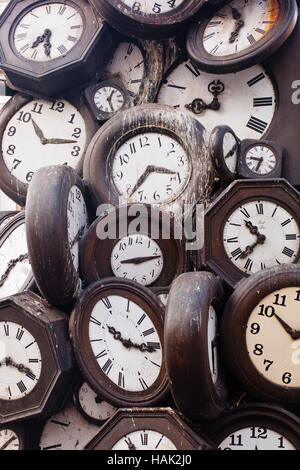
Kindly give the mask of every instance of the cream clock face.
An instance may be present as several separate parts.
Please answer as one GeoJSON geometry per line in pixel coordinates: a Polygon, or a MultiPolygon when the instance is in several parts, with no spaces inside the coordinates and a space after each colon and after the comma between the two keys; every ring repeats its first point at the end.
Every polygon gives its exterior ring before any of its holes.
{"type": "Polygon", "coordinates": [[[0,432],[0,450],[5,450],[10,451],[15,450],[19,450],[20,444],[20,443],[19,439],[17,435],[13,430],[9,429],[1,429],[0,432]]]}
{"type": "Polygon", "coordinates": [[[154,14],[158,15],[167,13],[171,12],[185,2],[185,0],[160,0],[159,2],[155,2],[152,0],[144,0],[141,2],[137,2],[134,0],[122,0],[121,4],[122,3],[128,7],[129,7],[132,12],[138,14],[154,15],[154,14]]]}
{"type": "Polygon", "coordinates": [[[68,237],[69,246],[74,266],[77,271],[79,268],[79,243],[82,238],[86,233],[88,228],[89,222],[88,217],[87,210],[84,198],[81,191],[77,186],[73,186],[70,190],[68,199],[67,208],[67,215],[68,237]]]}
{"type": "Polygon", "coordinates": [[[156,431],[152,430],[139,430],[130,433],[115,443],[111,450],[176,450],[176,447],[170,439],[164,435],[156,431]]]}
{"type": "Polygon", "coordinates": [[[5,400],[18,400],[31,392],[37,384],[41,373],[42,363],[41,353],[37,342],[30,332],[21,325],[10,321],[0,321],[0,361],[1,365],[0,370],[0,399],[5,400]]]}
{"type": "Polygon", "coordinates": [[[111,405],[105,401],[101,400],[97,395],[85,381],[79,389],[78,394],[78,400],[83,412],[91,418],[95,420],[103,421],[109,419],[116,412],[116,408],[111,405]]]}
{"type": "Polygon", "coordinates": [[[123,107],[125,103],[125,98],[121,91],[117,88],[112,85],[104,85],[97,90],[94,96],[94,101],[97,108],[101,111],[107,113],[115,113],[123,107]]]}
{"type": "Polygon", "coordinates": [[[237,165],[238,151],[238,147],[237,142],[235,138],[232,133],[228,132],[227,131],[224,135],[223,142],[223,153],[225,161],[226,164],[231,173],[236,173],[237,165]]]}
{"type": "Polygon", "coordinates": [[[274,170],[277,164],[277,160],[273,151],[269,147],[257,144],[247,151],[247,153],[245,157],[245,161],[249,169],[254,173],[261,175],[266,175],[274,170]]]}
{"type": "Polygon", "coordinates": [[[299,373],[300,359],[300,320],[299,316],[300,302],[300,286],[298,287],[289,287],[273,292],[261,300],[259,304],[254,308],[249,317],[247,323],[246,336],[247,350],[250,358],[255,368],[268,380],[273,383],[290,388],[296,387],[300,387],[300,377],[299,373]]]}
{"type": "Polygon", "coordinates": [[[233,432],[220,443],[218,447],[221,450],[296,450],[295,448],[287,438],[275,431],[262,426],[253,426],[240,429],[233,432]]]}
{"type": "Polygon", "coordinates": [[[61,2],[49,2],[33,8],[24,15],[19,21],[15,29],[13,36],[14,45],[18,53],[23,57],[33,61],[40,62],[52,60],[65,55],[77,44],[81,37],[83,30],[83,20],[79,11],[72,6],[61,2]]]}

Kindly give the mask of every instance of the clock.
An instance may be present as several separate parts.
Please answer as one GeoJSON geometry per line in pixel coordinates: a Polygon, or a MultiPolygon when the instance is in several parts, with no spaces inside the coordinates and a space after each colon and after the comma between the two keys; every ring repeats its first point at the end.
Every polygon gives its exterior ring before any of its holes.
{"type": "Polygon", "coordinates": [[[290,265],[286,264],[267,269],[241,281],[237,286],[227,302],[222,318],[221,335],[224,356],[228,366],[235,376],[243,385],[248,392],[259,399],[281,403],[287,408],[299,408],[300,382],[298,370],[300,359],[300,324],[298,319],[300,295],[300,269],[299,264],[290,265]],[[230,338],[235,337],[234,343],[230,338]]]}
{"type": "Polygon", "coordinates": [[[209,434],[216,444],[219,450],[236,450],[253,451],[258,450],[267,451],[284,450],[288,451],[295,450],[299,450],[300,446],[299,434],[300,424],[299,417],[279,406],[272,403],[259,403],[253,402],[245,405],[237,407],[227,412],[217,420],[210,423],[209,430],[209,434]]]}
{"type": "Polygon", "coordinates": [[[108,278],[90,285],[79,297],[71,315],[70,324],[70,334],[79,368],[83,376],[97,394],[105,400],[117,407],[124,407],[129,404],[136,406],[151,406],[163,400],[169,391],[165,368],[163,348],[163,320],[164,310],[163,306],[154,294],[148,289],[132,281],[119,278],[108,278]]]}
{"type": "Polygon", "coordinates": [[[280,178],[282,175],[282,171],[284,155],[284,149],[278,142],[274,142],[262,140],[246,139],[241,142],[238,164],[238,175],[245,178],[280,178]]]}
{"type": "Polygon", "coordinates": [[[71,400],[70,400],[63,409],[63,410],[50,416],[45,422],[40,436],[39,445],[39,450],[68,451],[83,450],[85,445],[96,435],[99,429],[99,425],[93,424],[86,420],[79,412],[71,400]]]}
{"type": "Polygon", "coordinates": [[[79,263],[79,242],[86,232],[89,225],[89,218],[84,185],[81,179],[73,169],[67,166],[54,166],[42,167],[36,173],[32,180],[28,193],[26,208],[26,233],[29,257],[36,282],[42,295],[53,305],[67,309],[71,307],[80,288],[79,263]]]}
{"type": "Polygon", "coordinates": [[[68,324],[67,317],[62,312],[51,308],[38,296],[31,292],[24,292],[6,298],[0,301],[0,336],[1,340],[0,399],[0,423],[4,424],[32,418],[44,418],[58,411],[63,404],[69,392],[73,379],[73,358],[68,335],[68,324]]]}
{"type": "Polygon", "coordinates": [[[127,107],[128,98],[126,90],[123,87],[121,82],[115,79],[103,81],[85,88],[85,97],[96,119],[100,121],[104,121],[110,118],[119,112],[123,108],[127,107]]]}
{"type": "Polygon", "coordinates": [[[299,193],[284,179],[249,179],[245,180],[235,180],[223,191],[219,194],[205,212],[204,217],[204,264],[211,270],[222,278],[229,286],[234,287],[239,280],[252,274],[273,266],[298,262],[300,255],[299,193]]]}
{"type": "MultiPolygon", "coordinates": [[[[225,125],[231,128],[239,139],[254,138],[259,139],[265,135],[277,120],[278,110],[283,106],[282,102],[278,103],[278,98],[276,92],[276,81],[273,77],[273,67],[270,68],[270,72],[262,65],[256,65],[235,73],[221,74],[203,72],[194,62],[182,54],[175,62],[165,75],[157,96],[157,103],[171,106],[179,110],[183,109],[196,119],[206,128],[207,132],[211,133],[215,127],[225,125]]],[[[277,140],[274,136],[273,140],[277,140]]]]}
{"type": "Polygon", "coordinates": [[[117,30],[130,36],[152,39],[158,39],[171,36],[176,33],[179,29],[184,27],[188,22],[192,21],[200,10],[204,2],[203,0],[161,0],[160,3],[156,2],[137,2],[133,0],[91,0],[91,2],[102,16],[117,30]]]}
{"type": "Polygon", "coordinates": [[[82,381],[76,385],[73,394],[73,401],[78,410],[83,417],[88,421],[99,426],[101,425],[115,413],[117,409],[109,403],[101,399],[92,389],[87,382],[82,381]]]}
{"type": "Polygon", "coordinates": [[[181,414],[193,422],[205,419],[217,418],[227,407],[227,391],[224,378],[224,367],[220,361],[219,348],[219,318],[225,299],[221,281],[211,273],[202,271],[184,273],[177,277],[171,285],[166,307],[164,333],[166,367],[172,395],[176,405],[181,414]]]}
{"type": "Polygon", "coordinates": [[[41,426],[39,422],[34,420],[17,423],[8,423],[0,426],[0,450],[13,451],[33,450],[37,450],[38,444],[38,437],[40,430],[41,426]]]}
{"type": "Polygon", "coordinates": [[[81,244],[81,266],[83,279],[88,284],[104,278],[114,276],[132,280],[146,286],[169,286],[176,276],[187,269],[187,258],[184,244],[184,240],[175,239],[175,233],[179,233],[174,218],[166,217],[166,213],[156,210],[149,205],[137,204],[130,205],[113,208],[104,215],[97,218],[90,227],[81,244]]]}
{"type": "Polygon", "coordinates": [[[262,62],[276,52],[292,33],[296,24],[298,16],[298,10],[296,0],[286,0],[266,1],[254,0],[242,2],[238,0],[233,0],[219,9],[212,15],[192,25],[187,36],[186,45],[189,56],[202,70],[215,73],[226,73],[235,72],[262,62]]]}
{"type": "Polygon", "coordinates": [[[232,180],[237,177],[238,157],[240,152],[240,141],[231,128],[225,125],[221,125],[214,128],[210,135],[209,147],[211,155],[221,179],[232,180]]]}
{"type": "Polygon", "coordinates": [[[166,450],[170,451],[179,450],[215,450],[214,444],[207,438],[194,432],[179,416],[175,411],[170,408],[151,408],[145,408],[119,409],[112,418],[105,423],[94,438],[86,445],[85,450],[113,450],[117,451],[134,450],[155,450],[159,451],[166,450]]]}
{"type": "Polygon", "coordinates": [[[36,99],[17,93],[10,101],[1,112],[0,117],[0,187],[5,194],[21,206],[25,205],[28,187],[35,172],[43,166],[52,165],[66,164],[74,168],[80,174],[82,170],[83,159],[86,148],[92,136],[99,127],[81,97],[71,102],[59,99],[53,100],[36,99]]]}
{"type": "Polygon", "coordinates": [[[212,190],[212,183],[214,174],[211,161],[207,150],[205,130],[199,122],[185,113],[157,104],[144,104],[131,109],[120,112],[102,126],[91,141],[87,150],[83,170],[84,179],[87,183],[92,204],[96,207],[102,203],[117,205],[121,203],[143,203],[152,204],[178,215],[184,210],[184,205],[190,205],[207,198],[212,190]]]}
{"type": "Polygon", "coordinates": [[[1,46],[0,65],[7,76],[12,87],[20,91],[43,97],[55,97],[69,89],[71,83],[73,88],[79,87],[97,77],[99,73],[113,52],[116,42],[113,32],[84,0],[48,1],[38,1],[33,4],[31,0],[11,0],[0,20],[0,42],[1,46]]]}

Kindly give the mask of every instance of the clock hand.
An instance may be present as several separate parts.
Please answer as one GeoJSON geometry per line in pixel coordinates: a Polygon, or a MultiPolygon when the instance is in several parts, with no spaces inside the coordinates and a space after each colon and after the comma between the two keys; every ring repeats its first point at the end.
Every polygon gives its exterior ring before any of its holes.
{"type": "Polygon", "coordinates": [[[77,143],[77,141],[73,140],[57,138],[52,138],[48,139],[45,139],[44,145],[45,144],[64,144],[73,143],[77,143]]]}
{"type": "Polygon", "coordinates": [[[44,51],[46,56],[50,57],[51,48],[52,46],[50,42],[50,38],[52,34],[51,30],[47,29],[45,29],[44,34],[45,38],[44,47],[44,51]]]}
{"type": "Polygon", "coordinates": [[[154,255],[152,256],[142,257],[138,257],[125,260],[123,260],[119,263],[124,264],[135,264],[135,265],[152,260],[159,258],[160,258],[160,255],[154,255]]]}
{"type": "Polygon", "coordinates": [[[114,109],[112,105],[112,97],[113,95],[116,91],[114,88],[110,95],[107,99],[108,102],[112,111],[114,111],[114,109]]]}
{"type": "Polygon", "coordinates": [[[28,254],[24,254],[26,255],[20,255],[18,258],[10,260],[7,266],[6,270],[0,279],[0,287],[2,287],[7,279],[9,274],[19,261],[20,262],[21,262],[27,259],[28,259],[28,254]]]}
{"type": "Polygon", "coordinates": [[[234,155],[234,151],[235,152],[237,148],[237,144],[235,144],[232,148],[224,157],[226,159],[234,155]]]}
{"type": "Polygon", "coordinates": [[[133,348],[140,350],[142,352],[148,352],[150,353],[156,351],[154,350],[156,349],[151,346],[146,345],[145,343],[139,344],[134,343],[129,339],[123,339],[121,333],[114,328],[115,327],[107,326],[109,332],[113,335],[114,339],[121,341],[124,347],[128,349],[133,348]]]}
{"type": "Polygon", "coordinates": [[[11,357],[7,357],[7,358],[0,362],[0,366],[4,365],[14,367],[18,369],[19,371],[25,373],[27,376],[27,374],[34,375],[30,368],[29,368],[23,364],[19,364],[15,363],[11,357]]]}
{"type": "Polygon", "coordinates": [[[260,244],[264,244],[266,238],[265,235],[259,234],[258,235],[256,242],[251,245],[246,246],[245,250],[240,254],[240,258],[242,259],[246,258],[249,254],[253,253],[255,247],[260,244]]]}
{"type": "Polygon", "coordinates": [[[39,139],[43,146],[44,145],[45,145],[47,140],[44,135],[41,129],[40,128],[33,119],[31,119],[32,125],[33,123],[34,130],[39,139]]]}
{"type": "Polygon", "coordinates": [[[291,338],[295,340],[300,339],[300,331],[298,331],[293,329],[283,320],[275,313],[274,314],[274,315],[285,330],[291,337],[291,338]]]}
{"type": "Polygon", "coordinates": [[[160,167],[156,167],[152,165],[148,165],[146,169],[142,175],[139,178],[134,187],[129,195],[130,198],[136,191],[144,182],[151,173],[170,174],[176,174],[176,172],[160,167]]]}
{"type": "Polygon", "coordinates": [[[258,162],[257,166],[256,167],[256,171],[258,171],[263,161],[263,157],[261,157],[258,162]]]}
{"type": "Polygon", "coordinates": [[[3,450],[7,448],[11,442],[12,442],[17,438],[16,436],[12,436],[11,438],[0,447],[0,450],[3,450]]]}
{"type": "Polygon", "coordinates": [[[218,97],[218,95],[224,91],[225,87],[223,83],[219,80],[215,80],[210,82],[208,86],[208,90],[214,97],[210,104],[206,104],[201,98],[197,98],[192,101],[192,103],[184,105],[186,108],[195,114],[201,114],[204,110],[208,109],[216,111],[220,109],[220,103],[218,97]]]}
{"type": "Polygon", "coordinates": [[[251,222],[244,219],[245,224],[248,229],[249,229],[250,233],[256,235],[258,234],[258,230],[257,226],[254,226],[251,222]]]}
{"type": "Polygon", "coordinates": [[[70,249],[79,241],[80,241],[84,232],[85,228],[85,226],[82,226],[78,231],[74,238],[69,244],[70,249]]]}
{"type": "Polygon", "coordinates": [[[125,441],[127,445],[129,450],[136,450],[136,447],[135,446],[130,439],[131,438],[127,438],[126,440],[125,438],[125,441]]]}
{"type": "Polygon", "coordinates": [[[233,43],[235,41],[239,34],[240,29],[244,26],[245,23],[244,22],[238,9],[234,8],[230,6],[232,13],[233,19],[236,20],[235,27],[234,31],[231,34],[229,40],[230,43],[233,43]]]}

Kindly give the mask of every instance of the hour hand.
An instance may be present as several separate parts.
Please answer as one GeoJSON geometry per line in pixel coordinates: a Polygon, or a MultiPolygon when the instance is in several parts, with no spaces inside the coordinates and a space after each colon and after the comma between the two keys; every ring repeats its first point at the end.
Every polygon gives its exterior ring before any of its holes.
{"type": "Polygon", "coordinates": [[[144,262],[150,261],[155,259],[160,258],[160,255],[152,255],[154,256],[141,257],[133,258],[125,260],[123,260],[119,263],[124,264],[136,264],[134,265],[140,264],[144,262]]]}
{"type": "Polygon", "coordinates": [[[290,327],[286,322],[275,313],[274,315],[285,330],[291,337],[291,338],[295,340],[300,339],[300,331],[295,330],[290,327]]]}
{"type": "Polygon", "coordinates": [[[75,143],[78,141],[74,140],[65,139],[57,138],[51,138],[49,139],[45,139],[45,144],[64,144],[75,143]]]}
{"type": "Polygon", "coordinates": [[[34,130],[36,134],[40,140],[40,141],[44,146],[47,142],[47,140],[44,135],[41,129],[36,123],[33,119],[31,119],[32,125],[33,123],[34,130]]]}

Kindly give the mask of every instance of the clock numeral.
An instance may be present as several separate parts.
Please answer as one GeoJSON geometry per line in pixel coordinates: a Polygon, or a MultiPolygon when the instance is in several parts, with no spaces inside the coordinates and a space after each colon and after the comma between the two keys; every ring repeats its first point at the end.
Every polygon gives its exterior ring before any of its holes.
{"type": "Polygon", "coordinates": [[[255,346],[255,350],[254,348],[253,352],[255,355],[259,355],[259,356],[263,354],[263,345],[261,344],[256,344],[255,346]]]}
{"type": "Polygon", "coordinates": [[[149,445],[148,444],[148,434],[146,433],[142,433],[140,434],[141,440],[141,444],[145,446],[149,445]]]}
{"type": "Polygon", "coordinates": [[[256,41],[253,35],[251,34],[250,33],[247,37],[248,40],[251,45],[253,45],[257,42],[256,41]]]}
{"type": "Polygon", "coordinates": [[[264,207],[262,203],[258,203],[260,204],[256,204],[257,213],[260,215],[264,214],[264,207]]]}
{"type": "Polygon", "coordinates": [[[284,438],[282,436],[278,438],[279,442],[279,444],[278,448],[285,448],[285,445],[284,447],[283,442],[284,438]]]}
{"type": "Polygon", "coordinates": [[[290,218],[281,223],[282,228],[283,227],[290,223],[291,223],[291,219],[290,218]]]}
{"type": "Polygon", "coordinates": [[[244,269],[250,271],[252,270],[253,265],[253,261],[249,258],[248,258],[244,266],[244,269]]]}
{"type": "Polygon", "coordinates": [[[125,388],[125,383],[124,374],[121,372],[119,372],[118,381],[118,386],[124,388],[125,388]]]}
{"type": "Polygon", "coordinates": [[[20,328],[18,328],[16,335],[16,339],[20,341],[21,341],[22,337],[24,333],[24,330],[20,328]]]}
{"type": "Polygon", "coordinates": [[[256,107],[272,106],[273,104],[273,97],[264,97],[260,98],[254,98],[253,101],[253,106],[256,107]]]}
{"type": "Polygon", "coordinates": [[[295,240],[297,239],[297,235],[295,234],[286,234],[285,238],[286,238],[287,241],[295,240]]]}
{"type": "Polygon", "coordinates": [[[274,295],[275,297],[275,302],[274,300],[273,305],[286,306],[286,295],[284,295],[280,296],[280,294],[276,294],[274,295]],[[281,301],[278,300],[281,299],[281,301]]]}
{"type": "Polygon", "coordinates": [[[229,445],[232,446],[243,446],[242,441],[242,437],[241,433],[240,435],[238,435],[233,434],[229,436],[231,439],[231,441],[229,445]]]}
{"type": "Polygon", "coordinates": [[[36,378],[36,374],[35,376],[32,372],[28,372],[27,374],[26,372],[26,376],[32,380],[34,381],[36,378]]]}
{"type": "Polygon", "coordinates": [[[62,55],[66,53],[67,52],[67,48],[62,44],[61,45],[57,47],[57,49],[60,53],[62,55]]]}
{"type": "Polygon", "coordinates": [[[146,316],[144,313],[140,318],[137,323],[139,325],[141,325],[142,321],[143,322],[146,317],[146,316]]]}
{"type": "Polygon", "coordinates": [[[67,40],[75,43],[77,40],[77,38],[73,36],[70,36],[70,34],[67,38],[67,40]]]}
{"type": "Polygon", "coordinates": [[[150,146],[150,143],[148,142],[148,138],[147,136],[143,136],[139,138],[140,148],[147,147],[145,146],[150,146]]]}
{"type": "Polygon", "coordinates": [[[156,350],[161,348],[160,343],[156,342],[147,342],[147,346],[156,350]]]}
{"type": "Polygon", "coordinates": [[[250,218],[250,215],[246,208],[241,208],[240,211],[245,217],[250,218]]]}
{"type": "Polygon", "coordinates": [[[149,329],[144,331],[143,334],[144,337],[152,334],[155,332],[154,328],[149,328],[149,329]]]}
{"type": "Polygon", "coordinates": [[[250,333],[253,334],[258,334],[260,330],[260,325],[257,323],[255,322],[251,324],[251,326],[250,333]]]}
{"type": "MultiPolygon", "coordinates": [[[[30,363],[38,363],[39,361],[39,359],[35,358],[31,358],[27,361],[30,363]]],[[[31,344],[33,344],[32,342],[31,344]]]]}
{"type": "Polygon", "coordinates": [[[287,247],[284,247],[283,252],[282,250],[282,254],[284,254],[286,256],[291,258],[294,254],[294,251],[287,247]]]}
{"type": "Polygon", "coordinates": [[[51,5],[46,5],[45,8],[46,8],[46,12],[47,14],[51,14],[51,5]]]}
{"type": "Polygon", "coordinates": [[[297,290],[296,293],[296,298],[294,300],[296,301],[300,301],[300,290],[297,290]]]}
{"type": "Polygon", "coordinates": [[[103,372],[107,374],[108,376],[113,366],[113,363],[111,359],[108,359],[105,364],[104,364],[102,368],[103,372]]]}
{"type": "Polygon", "coordinates": [[[105,298],[101,299],[102,302],[109,311],[112,307],[112,306],[108,297],[103,297],[105,298]]]}
{"type": "Polygon", "coordinates": [[[134,143],[130,143],[129,147],[130,145],[130,150],[131,154],[132,154],[136,153],[136,148],[134,143]]]}
{"type": "Polygon", "coordinates": [[[101,322],[92,316],[90,318],[90,322],[96,324],[97,326],[101,326],[101,322]]]}
{"type": "Polygon", "coordinates": [[[267,429],[264,427],[259,427],[257,428],[253,426],[253,427],[250,428],[252,432],[252,433],[250,436],[250,438],[254,438],[255,439],[259,438],[266,439],[267,437],[267,429]]]}
{"type": "Polygon", "coordinates": [[[282,381],[284,384],[288,384],[292,382],[291,381],[292,374],[288,372],[285,372],[282,376],[282,381]]]}
{"type": "Polygon", "coordinates": [[[148,386],[147,383],[145,381],[142,377],[139,377],[139,381],[144,391],[145,390],[149,387],[148,386]]]}
{"type": "Polygon", "coordinates": [[[233,237],[228,239],[225,241],[228,243],[237,243],[238,241],[238,237],[233,237]]]}
{"type": "Polygon", "coordinates": [[[22,46],[19,50],[19,52],[24,53],[29,49],[30,46],[27,42],[26,44],[22,46]]]}
{"type": "Polygon", "coordinates": [[[266,264],[262,262],[261,263],[261,270],[267,269],[266,268],[266,264]]]}
{"type": "Polygon", "coordinates": [[[274,361],[272,361],[265,359],[263,363],[265,366],[266,364],[265,371],[268,371],[271,366],[272,365],[274,361]]]}
{"type": "Polygon", "coordinates": [[[12,170],[15,170],[18,166],[18,165],[22,163],[23,162],[17,159],[14,159],[13,162],[12,170]]]}
{"type": "Polygon", "coordinates": [[[197,67],[197,66],[194,65],[193,62],[188,62],[190,63],[185,64],[185,66],[195,77],[199,77],[200,75],[200,71],[197,67]]]}
{"type": "Polygon", "coordinates": [[[66,10],[67,7],[65,6],[60,6],[58,11],[57,14],[62,15],[63,15],[66,10]]]}
{"type": "Polygon", "coordinates": [[[31,113],[28,112],[24,113],[24,111],[20,111],[19,113],[19,117],[17,119],[18,121],[22,121],[26,123],[28,123],[31,119],[31,113]]]}
{"type": "Polygon", "coordinates": [[[16,384],[20,391],[22,393],[26,392],[27,388],[23,382],[24,381],[21,381],[16,384]]]}
{"type": "Polygon", "coordinates": [[[217,45],[210,51],[210,55],[211,53],[212,55],[216,53],[219,47],[219,45],[217,45]]]}
{"type": "Polygon", "coordinates": [[[31,112],[34,112],[38,114],[42,114],[42,112],[43,104],[40,104],[36,102],[33,105],[33,110],[32,108],[31,112]]]}
{"type": "Polygon", "coordinates": [[[207,39],[208,40],[215,35],[215,32],[211,32],[213,33],[210,33],[205,36],[203,36],[203,41],[204,43],[207,39]]]}
{"type": "Polygon", "coordinates": [[[95,359],[98,359],[107,355],[107,353],[105,349],[103,350],[99,353],[99,354],[95,356],[95,359]]]}
{"type": "Polygon", "coordinates": [[[257,75],[247,82],[247,85],[250,87],[254,85],[260,81],[265,78],[265,77],[264,73],[261,73],[257,75]]]}
{"type": "Polygon", "coordinates": [[[8,324],[4,324],[3,326],[5,335],[8,336],[9,336],[9,325],[8,324]]]}
{"type": "Polygon", "coordinates": [[[266,316],[266,317],[270,318],[274,315],[275,311],[274,307],[270,305],[266,306],[266,308],[264,304],[261,304],[260,306],[259,304],[260,310],[258,313],[258,315],[262,316],[266,316]]]}
{"type": "Polygon", "coordinates": [[[61,113],[62,112],[64,111],[65,104],[63,102],[59,101],[53,101],[51,107],[48,109],[56,111],[61,113]]]}
{"type": "Polygon", "coordinates": [[[239,259],[241,254],[242,254],[242,252],[241,248],[237,248],[237,249],[231,252],[231,256],[236,260],[238,260],[239,259]]]}
{"type": "Polygon", "coordinates": [[[268,124],[264,121],[257,118],[253,116],[251,116],[246,126],[247,127],[261,134],[264,132],[268,124]]]}

